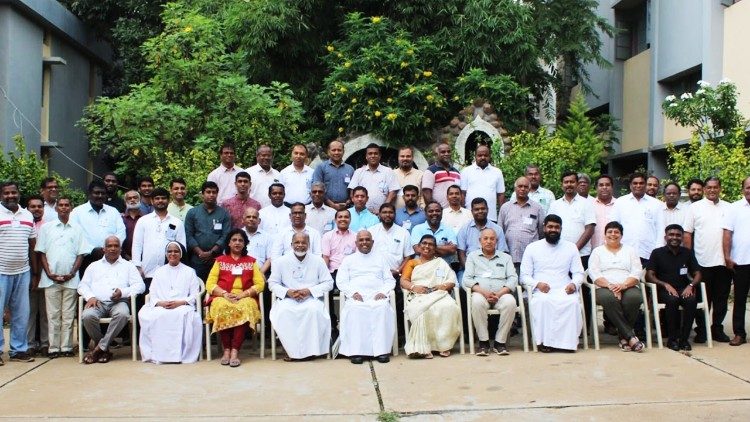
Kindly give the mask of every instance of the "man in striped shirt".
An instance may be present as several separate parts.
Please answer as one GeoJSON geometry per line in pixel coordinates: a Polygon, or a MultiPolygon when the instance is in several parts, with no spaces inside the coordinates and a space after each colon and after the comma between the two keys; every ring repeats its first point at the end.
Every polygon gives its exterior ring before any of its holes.
{"type": "Polygon", "coordinates": [[[444,209],[450,206],[447,195],[449,187],[453,185],[460,185],[461,175],[459,171],[451,165],[451,146],[446,143],[441,143],[435,150],[437,159],[436,163],[428,167],[427,171],[423,174],[422,183],[422,192],[425,205],[433,200],[438,202],[444,209]]]}

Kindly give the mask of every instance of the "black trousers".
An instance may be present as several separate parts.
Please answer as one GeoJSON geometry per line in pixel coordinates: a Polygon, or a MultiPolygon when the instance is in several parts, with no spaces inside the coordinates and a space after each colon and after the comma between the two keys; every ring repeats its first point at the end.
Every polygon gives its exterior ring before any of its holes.
{"type": "Polygon", "coordinates": [[[733,331],[735,335],[746,337],[745,322],[745,316],[748,293],[750,290],[750,265],[735,265],[734,280],[734,304],[732,316],[733,331]]]}
{"type": "Polygon", "coordinates": [[[669,341],[679,340],[685,342],[689,339],[692,324],[696,314],[696,309],[698,298],[696,294],[685,298],[681,296],[684,288],[679,288],[675,287],[679,296],[672,296],[664,288],[659,288],[658,293],[658,300],[666,305],[665,312],[667,322],[668,334],[669,341]],[[679,306],[683,307],[681,316],[679,306]]]}
{"type": "MultiPolygon", "coordinates": [[[[731,287],[732,274],[723,264],[722,266],[702,267],[700,269],[703,281],[706,285],[707,301],[709,309],[713,309],[711,330],[723,332],[723,322],[727,313],[729,295],[731,287]]],[[[696,331],[705,333],[705,320],[700,316],[696,318],[696,331]]],[[[701,289],[696,289],[697,294],[701,289]]]]}

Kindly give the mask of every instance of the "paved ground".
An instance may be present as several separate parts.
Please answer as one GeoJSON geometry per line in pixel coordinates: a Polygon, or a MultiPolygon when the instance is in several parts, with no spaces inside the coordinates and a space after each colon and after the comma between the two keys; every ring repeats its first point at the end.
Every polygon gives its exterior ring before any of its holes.
{"type": "Polygon", "coordinates": [[[690,355],[665,350],[649,350],[641,354],[620,352],[613,343],[614,338],[603,334],[604,343],[601,351],[587,350],[572,354],[523,353],[515,336],[510,356],[477,357],[457,354],[445,359],[411,361],[401,354],[388,364],[353,365],[344,359],[289,363],[245,355],[241,368],[221,367],[217,360],[189,365],[156,365],[130,361],[130,348],[116,350],[116,359],[109,364],[79,365],[76,359],[38,359],[33,363],[7,362],[0,370],[0,418],[15,420],[38,419],[64,420],[109,418],[126,420],[217,419],[295,420],[304,419],[326,421],[375,420],[379,414],[411,421],[460,420],[488,420],[506,416],[519,420],[613,420],[622,419],[673,421],[708,420],[748,420],[750,413],[750,345],[735,347],[715,342],[713,350],[698,344],[690,355]]]}

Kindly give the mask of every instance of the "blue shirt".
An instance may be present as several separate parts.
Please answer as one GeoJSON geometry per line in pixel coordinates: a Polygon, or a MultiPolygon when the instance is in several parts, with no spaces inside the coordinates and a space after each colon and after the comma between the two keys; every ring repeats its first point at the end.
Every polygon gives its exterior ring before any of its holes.
{"type": "MultiPolygon", "coordinates": [[[[467,255],[473,251],[481,249],[481,245],[479,241],[480,232],[481,230],[477,227],[476,222],[473,220],[460,229],[457,236],[458,240],[458,249],[464,251],[467,255]]],[[[509,249],[508,249],[503,229],[499,225],[488,220],[484,228],[490,228],[495,231],[497,238],[496,249],[507,253],[509,249]]]]}
{"type": "Polygon", "coordinates": [[[400,226],[406,229],[411,233],[412,229],[416,226],[426,222],[426,213],[422,208],[418,208],[416,212],[409,214],[406,209],[406,206],[397,210],[395,214],[395,223],[400,226]]]}
{"type": "MultiPolygon", "coordinates": [[[[427,234],[433,235],[436,239],[438,247],[449,243],[457,244],[457,237],[455,232],[448,226],[441,223],[438,229],[434,233],[427,222],[414,226],[411,232],[411,241],[412,247],[418,244],[423,236],[427,234]]],[[[456,254],[451,255],[442,257],[449,263],[456,261],[456,254]]]]}
{"type": "Polygon", "coordinates": [[[337,167],[329,159],[321,163],[315,168],[312,179],[313,183],[318,182],[324,183],[326,187],[326,192],[325,197],[333,202],[344,203],[349,199],[348,186],[354,173],[354,169],[351,165],[344,163],[337,167]]]}
{"type": "Polygon", "coordinates": [[[372,226],[380,223],[379,218],[373,214],[366,208],[362,212],[358,213],[353,206],[348,209],[351,215],[351,220],[349,230],[355,233],[362,229],[366,229],[372,226]]]}

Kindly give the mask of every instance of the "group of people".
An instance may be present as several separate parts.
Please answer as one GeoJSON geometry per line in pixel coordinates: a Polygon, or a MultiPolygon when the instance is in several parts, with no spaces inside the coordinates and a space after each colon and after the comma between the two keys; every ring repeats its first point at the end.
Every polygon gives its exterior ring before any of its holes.
{"type": "Polygon", "coordinates": [[[273,150],[266,144],[257,149],[255,165],[245,170],[235,164],[235,148],[225,144],[219,151],[221,163],[201,186],[202,204],[188,205],[185,179],[173,178],[167,191],[146,177],[120,198],[116,174],[110,173],[88,185],[88,201],[74,208],[70,198],[60,196],[55,178],[43,181],[39,196],[29,197],[26,209],[20,207],[18,187],[13,181],[0,184],[0,299],[10,311],[10,361],[31,361],[35,351],[53,357],[74,355],[73,326],[79,294],[83,301],[82,325],[89,339],[84,363],[109,362],[114,340],[135,313],[140,327],[139,346],[144,362],[194,362],[200,354],[202,322],[209,323],[224,349],[220,364],[239,367],[241,343],[262,318],[269,320],[290,360],[306,360],[328,353],[333,338],[339,338],[339,351],[357,365],[369,357],[386,363],[395,337],[404,336],[406,354],[413,358],[448,357],[461,334],[464,318],[471,318],[480,344],[476,355],[508,355],[507,340],[514,329],[518,301],[527,299],[533,340],[542,352],[576,350],[582,325],[593,316],[586,289],[593,289],[605,312],[605,330],[619,337],[622,350],[642,352],[643,323],[639,285],[645,267],[645,280],[657,284],[660,301],[666,304],[668,348],[687,350],[694,319],[697,325],[694,342],[703,342],[709,329],[714,339],[737,346],[746,342],[744,323],[745,302],[750,286],[750,248],[745,217],[750,211],[750,177],[743,184],[744,199],[731,205],[721,200],[719,179],[693,180],[686,187],[690,202],[680,203],[681,186],[671,183],[664,185],[663,202],[657,198],[660,182],[637,172],[629,178],[630,193],[614,199],[612,177],[603,174],[594,181],[595,196],[590,196],[591,181],[587,175],[568,171],[561,176],[562,198],[541,186],[540,167],[531,164],[513,184],[513,193],[507,199],[502,171],[491,164],[489,146],[477,145],[473,163],[459,171],[451,162],[451,145],[442,143],[435,148],[436,162],[423,171],[414,166],[412,147],[399,148],[397,169],[381,164],[381,148],[373,143],[365,148],[365,165],[356,170],[344,161],[344,141],[337,139],[328,143],[328,159],[311,169],[304,144],[292,147],[290,165],[280,171],[273,168],[273,150]],[[705,281],[713,317],[709,327],[695,315],[699,282],[705,281]],[[723,332],[731,281],[735,284],[732,339],[723,332]],[[501,314],[492,343],[487,312],[493,308],[501,314]],[[341,297],[341,313],[325,306],[337,291],[341,297]],[[408,332],[398,333],[403,317],[411,323],[408,332]],[[113,318],[103,333],[99,321],[101,317],[113,318]],[[261,296],[267,305],[265,316],[259,305],[261,296]],[[136,309],[129,309],[130,297],[136,297],[136,309]],[[585,304],[583,313],[578,302],[582,293],[585,304]],[[470,311],[462,316],[460,302],[470,311]],[[519,282],[525,293],[519,298],[519,282]]]}

